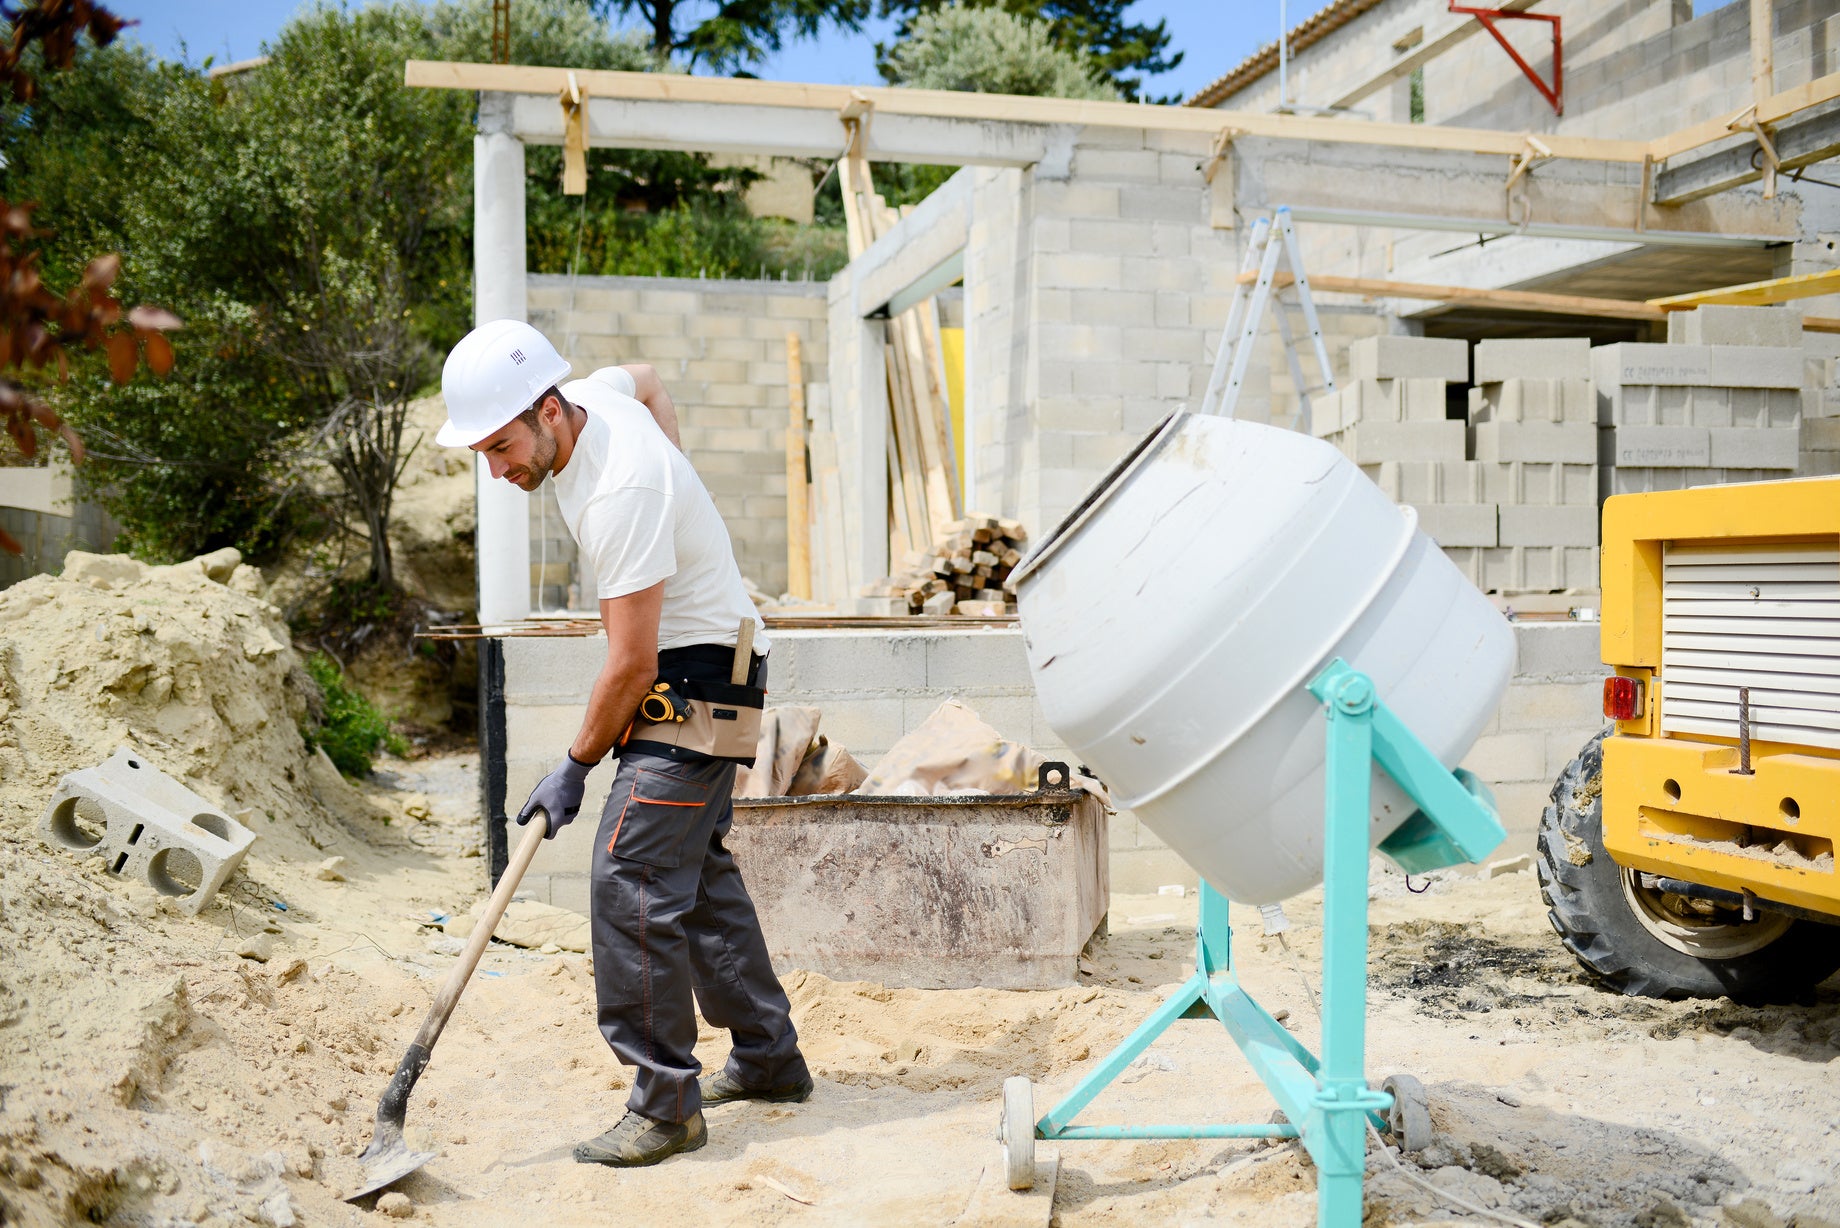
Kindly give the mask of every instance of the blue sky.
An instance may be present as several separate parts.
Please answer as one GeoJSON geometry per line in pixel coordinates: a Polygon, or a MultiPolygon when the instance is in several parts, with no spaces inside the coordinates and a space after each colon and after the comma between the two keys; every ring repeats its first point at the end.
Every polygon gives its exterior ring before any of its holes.
{"type": "MultiPolygon", "coordinates": [[[[303,6],[302,0],[106,0],[114,12],[141,23],[129,33],[166,58],[199,64],[208,56],[221,63],[258,56],[263,41],[273,37],[292,14],[303,6]]],[[[1154,93],[1192,93],[1231,67],[1258,45],[1277,37],[1279,0],[1139,0],[1128,11],[1134,21],[1168,20],[1174,46],[1188,53],[1179,69],[1147,83],[1154,93]]],[[[831,33],[816,41],[796,44],[757,71],[765,78],[823,83],[879,84],[873,63],[873,42],[889,38],[887,23],[874,23],[862,34],[845,36],[831,33]]],[[[1292,23],[1312,10],[1311,0],[1290,0],[1292,23]]]]}

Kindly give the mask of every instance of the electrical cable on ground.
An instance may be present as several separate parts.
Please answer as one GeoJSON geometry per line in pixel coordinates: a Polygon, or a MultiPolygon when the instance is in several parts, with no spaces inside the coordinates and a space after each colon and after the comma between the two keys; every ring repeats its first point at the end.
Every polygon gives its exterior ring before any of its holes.
{"type": "MultiPolygon", "coordinates": [[[[1538,1224],[1519,1218],[1490,1210],[1436,1185],[1406,1169],[1381,1138],[1370,1120],[1367,1124],[1367,1131],[1379,1152],[1398,1175],[1439,1199],[1464,1210],[1516,1228],[1542,1228],[1538,1224]]],[[[1321,1012],[1315,992],[1283,935],[1278,934],[1278,941],[1292,969],[1303,984],[1313,1013],[1316,1017],[1319,1036],[1321,1027],[1321,1012]]]]}

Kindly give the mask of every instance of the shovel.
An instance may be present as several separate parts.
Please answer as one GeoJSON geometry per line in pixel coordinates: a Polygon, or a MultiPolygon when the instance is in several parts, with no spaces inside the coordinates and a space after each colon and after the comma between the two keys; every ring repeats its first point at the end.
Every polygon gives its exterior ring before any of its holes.
{"type": "Polygon", "coordinates": [[[359,1158],[364,1167],[363,1184],[344,1198],[348,1202],[377,1191],[410,1174],[434,1158],[436,1153],[411,1151],[404,1141],[403,1128],[407,1105],[412,1090],[430,1059],[432,1050],[547,831],[547,814],[542,822],[532,821],[499,881],[465,947],[381,1097],[372,1141],[359,1158]]]}

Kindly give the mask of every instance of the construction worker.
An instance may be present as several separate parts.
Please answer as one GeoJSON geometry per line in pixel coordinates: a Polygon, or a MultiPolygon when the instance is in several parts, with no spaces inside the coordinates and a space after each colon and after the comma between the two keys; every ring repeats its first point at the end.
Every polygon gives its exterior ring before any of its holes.
{"type": "Polygon", "coordinates": [[[443,392],[449,417],[436,440],[480,452],[494,477],[534,492],[547,479],[580,551],[581,587],[597,596],[608,649],[575,740],[515,817],[521,826],[541,814],[549,839],[577,816],[589,773],[616,748],[619,766],[593,846],[590,906],[599,1028],[619,1060],[637,1069],[624,1118],[605,1133],[574,1148],[577,1161],[618,1166],[648,1165],[707,1141],[702,1106],[737,1100],[804,1101],[814,1088],[749,895],[724,839],[732,820],[731,794],[738,761],[751,761],[764,693],[767,647],[717,508],[681,448],[674,404],[650,366],[609,367],[569,383],[570,366],[539,331],[522,322],[496,321],[475,329],[454,348],[443,367],[443,392]],[[707,1021],[732,1033],[733,1051],[723,1071],[699,1081],[693,996],[707,1021]],[[652,722],[639,713],[657,685],[693,719],[652,722]]]}

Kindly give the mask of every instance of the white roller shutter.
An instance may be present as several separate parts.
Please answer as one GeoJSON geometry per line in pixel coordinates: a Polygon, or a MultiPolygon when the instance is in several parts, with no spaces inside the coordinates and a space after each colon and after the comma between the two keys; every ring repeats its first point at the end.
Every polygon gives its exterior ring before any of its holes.
{"type": "Polygon", "coordinates": [[[1738,688],[1750,687],[1752,739],[1840,749],[1840,544],[1666,546],[1663,564],[1663,650],[1661,680],[1661,724],[1663,732],[1738,737],[1738,688]]]}

